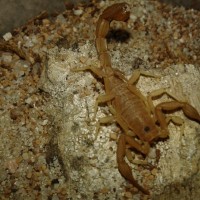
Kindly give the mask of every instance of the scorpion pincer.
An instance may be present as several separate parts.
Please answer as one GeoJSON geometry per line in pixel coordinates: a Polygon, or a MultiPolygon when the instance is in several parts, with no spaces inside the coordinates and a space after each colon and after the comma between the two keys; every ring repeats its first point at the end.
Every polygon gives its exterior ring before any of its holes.
{"type": "Polygon", "coordinates": [[[125,162],[126,150],[127,148],[134,149],[146,156],[148,153],[152,142],[160,138],[165,138],[169,136],[168,126],[169,120],[167,120],[164,114],[165,111],[175,111],[182,108],[184,114],[189,118],[200,123],[200,116],[196,109],[187,103],[179,101],[164,90],[160,90],[156,91],[146,99],[135,86],[136,81],[138,80],[140,75],[152,76],[144,72],[136,71],[128,81],[119,70],[116,70],[111,67],[111,60],[108,53],[106,37],[110,27],[110,22],[113,20],[126,22],[129,18],[130,13],[128,4],[124,3],[117,3],[106,8],[100,16],[97,22],[96,33],[96,48],[99,56],[100,64],[100,68],[96,68],[92,66],[88,66],[79,70],[90,70],[104,80],[105,90],[105,95],[102,95],[97,98],[95,106],[95,117],[99,103],[107,103],[113,116],[105,117],[99,120],[99,123],[106,123],[117,122],[122,129],[124,133],[119,136],[117,147],[117,159],[118,169],[122,176],[130,182],[134,186],[145,194],[149,194],[149,191],[139,184],[134,178],[130,166],[125,162]],[[162,95],[164,92],[174,99],[173,101],[161,103],[154,108],[152,102],[152,97],[162,95]]]}

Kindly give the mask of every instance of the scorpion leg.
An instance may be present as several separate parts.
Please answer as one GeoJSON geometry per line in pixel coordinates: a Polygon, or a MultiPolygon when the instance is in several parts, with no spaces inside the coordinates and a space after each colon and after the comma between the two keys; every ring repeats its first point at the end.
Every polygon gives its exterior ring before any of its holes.
{"type": "MultiPolygon", "coordinates": [[[[104,94],[106,95],[101,95],[97,97],[94,108],[94,114],[93,121],[96,117],[96,116],[98,108],[99,103],[105,103],[113,99],[114,97],[114,96],[110,94],[111,95],[104,94]]],[[[98,122],[96,124],[96,133],[95,140],[97,137],[99,132],[100,126],[100,124],[112,123],[116,121],[115,120],[113,116],[105,116],[107,117],[100,118],[98,122]]],[[[111,112],[112,111],[114,110],[110,108],[111,112]]]]}
{"type": "Polygon", "coordinates": [[[175,111],[178,109],[182,109],[184,114],[189,118],[196,121],[200,123],[200,116],[196,109],[187,103],[183,102],[174,101],[168,102],[158,104],[155,108],[155,114],[157,119],[160,124],[161,129],[161,133],[160,137],[166,138],[169,134],[167,127],[167,122],[164,114],[163,111],[175,111]]]}
{"type": "Polygon", "coordinates": [[[135,70],[134,72],[128,81],[128,84],[135,84],[137,82],[141,75],[149,77],[158,78],[160,77],[158,76],[148,72],[139,70],[135,70]]]}
{"type": "Polygon", "coordinates": [[[96,117],[97,112],[98,108],[98,105],[101,103],[105,103],[111,101],[114,97],[114,95],[110,94],[106,94],[104,95],[99,95],[96,100],[94,108],[94,120],[96,117]]]}
{"type": "Polygon", "coordinates": [[[133,139],[132,137],[121,134],[119,140],[118,139],[117,153],[117,157],[118,169],[122,176],[129,181],[137,188],[145,194],[149,195],[149,191],[144,188],[139,184],[138,183],[134,178],[132,174],[132,171],[130,167],[125,161],[124,159],[126,154],[126,145],[127,143],[131,146],[139,151],[144,152],[142,153],[147,153],[148,149],[148,147],[145,151],[142,146],[133,139]]]}
{"type": "Polygon", "coordinates": [[[84,67],[72,69],[70,70],[76,72],[80,71],[84,71],[89,70],[91,71],[96,75],[101,78],[105,76],[101,69],[96,67],[90,66],[86,66],[84,67]]]}
{"type": "Polygon", "coordinates": [[[117,115],[116,112],[112,106],[109,106],[110,110],[113,115],[111,116],[107,116],[99,119],[99,121],[97,123],[96,128],[97,126],[96,133],[98,134],[100,126],[100,124],[106,124],[110,123],[117,122],[119,125],[127,135],[131,135],[132,137],[133,133],[129,131],[129,129],[127,125],[123,120],[124,119],[119,118],[121,117],[117,115]]]}
{"type": "Polygon", "coordinates": [[[153,104],[152,99],[163,95],[164,94],[166,94],[173,99],[177,101],[179,101],[179,99],[172,94],[167,91],[166,89],[162,88],[151,92],[147,97],[147,101],[153,114],[155,113],[155,109],[153,104]]]}
{"type": "Polygon", "coordinates": [[[181,126],[181,129],[180,127],[181,130],[180,129],[181,134],[181,137],[184,133],[184,128],[185,126],[184,121],[181,117],[177,116],[168,116],[166,119],[168,125],[170,122],[170,121],[174,123],[176,125],[181,126]]]}
{"type": "Polygon", "coordinates": [[[100,124],[104,124],[111,123],[115,122],[115,120],[113,116],[105,116],[107,117],[100,118],[98,122],[96,124],[96,130],[95,141],[97,137],[99,132],[100,126],[100,124]]]}
{"type": "Polygon", "coordinates": [[[146,160],[135,158],[135,154],[134,153],[131,149],[127,148],[126,151],[126,157],[130,163],[136,164],[139,165],[148,165],[148,162],[146,160]]]}

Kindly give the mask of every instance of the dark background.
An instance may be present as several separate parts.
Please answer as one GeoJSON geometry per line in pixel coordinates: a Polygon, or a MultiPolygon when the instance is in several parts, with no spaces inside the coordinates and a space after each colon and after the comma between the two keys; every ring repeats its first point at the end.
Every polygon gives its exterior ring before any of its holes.
{"type": "MultiPolygon", "coordinates": [[[[65,8],[64,3],[67,2],[71,2],[76,3],[81,0],[27,0],[0,0],[0,36],[1,36],[8,32],[13,30],[16,27],[18,27],[22,25],[29,19],[35,16],[41,12],[41,11],[46,10],[50,13],[63,11],[65,8]]],[[[176,6],[183,6],[188,9],[194,8],[192,9],[200,10],[200,0],[158,0],[162,2],[170,3],[176,6]]],[[[86,1],[88,0],[82,0],[83,1],[81,2],[86,1]]]]}

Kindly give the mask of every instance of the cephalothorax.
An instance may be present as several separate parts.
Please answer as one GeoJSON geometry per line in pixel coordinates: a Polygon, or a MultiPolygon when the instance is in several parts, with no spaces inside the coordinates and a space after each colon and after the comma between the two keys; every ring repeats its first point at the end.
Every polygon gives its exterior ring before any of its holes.
{"type": "Polygon", "coordinates": [[[184,114],[189,118],[200,123],[200,116],[196,109],[187,103],[178,101],[176,98],[169,94],[163,89],[152,92],[146,99],[134,85],[138,79],[140,75],[153,76],[145,72],[136,71],[128,81],[120,71],[116,70],[111,67],[111,60],[109,54],[108,55],[106,36],[110,27],[110,23],[112,20],[121,21],[128,21],[130,13],[128,4],[124,3],[117,3],[105,9],[101,16],[99,18],[96,29],[96,47],[99,57],[101,69],[90,66],[77,70],[90,70],[104,80],[105,90],[106,94],[98,97],[95,106],[95,115],[99,103],[107,103],[111,111],[112,115],[99,120],[99,123],[117,122],[124,132],[119,137],[117,148],[117,162],[119,171],[123,177],[129,181],[136,187],[145,194],[149,194],[149,191],[140,185],[133,177],[130,166],[125,162],[126,148],[136,149],[144,155],[148,154],[151,143],[160,138],[165,138],[169,135],[168,126],[169,119],[168,121],[162,111],[174,111],[178,109],[182,109],[184,114]],[[174,99],[174,101],[160,103],[154,108],[151,98],[162,94],[166,93],[174,99]]]}

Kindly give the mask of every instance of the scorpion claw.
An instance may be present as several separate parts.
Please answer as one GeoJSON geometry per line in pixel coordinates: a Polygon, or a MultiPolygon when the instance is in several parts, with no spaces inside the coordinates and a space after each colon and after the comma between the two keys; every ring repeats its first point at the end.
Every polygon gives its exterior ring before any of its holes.
{"type": "Polygon", "coordinates": [[[132,174],[132,171],[129,165],[124,161],[120,163],[118,163],[118,167],[120,174],[134,186],[139,190],[143,192],[144,194],[148,195],[150,194],[148,190],[143,187],[139,184],[138,183],[134,178],[132,174]]]}
{"type": "Polygon", "coordinates": [[[124,158],[126,154],[126,142],[127,144],[126,138],[130,138],[129,137],[125,135],[121,135],[118,142],[117,153],[117,157],[118,169],[121,175],[126,179],[134,186],[144,193],[145,194],[149,195],[150,194],[149,191],[144,188],[139,184],[138,183],[134,178],[132,174],[132,171],[129,165],[125,162],[124,158]]]}

